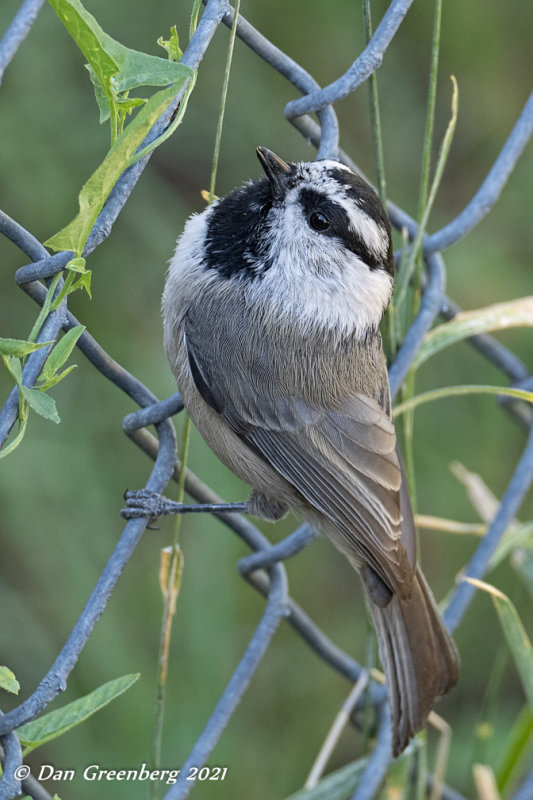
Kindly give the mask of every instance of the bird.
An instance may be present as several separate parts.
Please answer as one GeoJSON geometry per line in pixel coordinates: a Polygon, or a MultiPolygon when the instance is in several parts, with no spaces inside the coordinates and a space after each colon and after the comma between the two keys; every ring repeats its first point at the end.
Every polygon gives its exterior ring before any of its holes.
{"type": "Polygon", "coordinates": [[[391,750],[396,758],[425,724],[433,704],[458,681],[459,651],[444,624],[417,559],[413,514],[391,413],[391,398],[380,324],[392,294],[394,273],[391,226],[377,194],[363,178],[337,160],[286,162],[264,146],[256,151],[265,175],[249,181],[188,219],[171,260],[162,297],[164,346],[186,409],[199,432],[220,461],[252,487],[245,510],[258,518],[276,522],[290,511],[322,530],[360,575],[377,636],[379,655],[384,670],[391,714],[391,750]]]}

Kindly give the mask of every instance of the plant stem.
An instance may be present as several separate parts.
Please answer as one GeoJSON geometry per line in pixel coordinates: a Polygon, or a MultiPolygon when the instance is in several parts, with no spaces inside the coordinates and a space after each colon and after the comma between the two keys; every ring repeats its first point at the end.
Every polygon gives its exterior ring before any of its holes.
{"type": "MultiPolygon", "coordinates": [[[[377,76],[375,72],[372,72],[369,78],[369,96],[370,114],[374,148],[376,165],[378,192],[381,202],[385,207],[386,201],[386,184],[384,164],[382,133],[380,115],[377,76]]],[[[368,44],[372,36],[372,25],[370,4],[370,0],[363,0],[363,13],[366,43],[368,44]]]]}
{"type": "Polygon", "coordinates": [[[233,54],[236,31],[240,5],[240,0],[236,0],[234,18],[231,30],[230,39],[224,77],[220,108],[217,127],[213,160],[209,193],[211,203],[215,196],[215,188],[219,157],[224,116],[229,82],[229,78],[233,54]]]}
{"type": "Polygon", "coordinates": [[[442,0],[435,0],[435,11],[433,33],[427,108],[426,123],[423,147],[421,177],[417,219],[421,220],[428,199],[432,147],[436,101],[439,54],[442,10],[442,0]]]}
{"type": "MultiPolygon", "coordinates": [[[[158,674],[154,716],[152,747],[152,770],[158,770],[161,764],[162,741],[170,645],[173,619],[175,615],[177,599],[181,585],[181,579],[184,563],[183,554],[179,544],[179,537],[182,517],[178,514],[175,519],[173,542],[172,546],[163,550],[162,554],[160,572],[160,584],[164,602],[163,607],[158,664],[158,674]]],[[[186,413],[183,434],[183,442],[181,456],[181,469],[178,486],[178,502],[182,503],[185,491],[185,476],[190,436],[190,418],[186,413]]],[[[150,788],[150,800],[158,800],[158,781],[153,781],[150,788]]]]}
{"type": "Polygon", "coordinates": [[[43,323],[51,308],[55,292],[61,276],[61,272],[58,272],[51,280],[43,305],[33,326],[28,338],[28,341],[35,342],[43,323]]]}

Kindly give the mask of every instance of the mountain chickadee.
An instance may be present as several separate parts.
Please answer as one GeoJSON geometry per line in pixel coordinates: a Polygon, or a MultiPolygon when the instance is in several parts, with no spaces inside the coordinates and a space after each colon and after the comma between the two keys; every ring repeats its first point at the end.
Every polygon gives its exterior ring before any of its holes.
{"type": "Polygon", "coordinates": [[[250,514],[272,521],[283,517],[289,509],[322,529],[361,574],[378,637],[380,659],[384,667],[391,710],[393,755],[398,755],[424,723],[435,699],[448,691],[458,679],[458,652],[442,621],[429,588],[417,563],[413,517],[391,417],[390,393],[379,325],[393,288],[393,261],[390,225],[377,195],[359,175],[331,160],[288,164],[264,147],[256,150],[267,177],[246,184],[188,221],[171,262],[163,296],[165,348],[187,410],[208,445],[225,465],[254,488],[246,504],[250,514]]]}

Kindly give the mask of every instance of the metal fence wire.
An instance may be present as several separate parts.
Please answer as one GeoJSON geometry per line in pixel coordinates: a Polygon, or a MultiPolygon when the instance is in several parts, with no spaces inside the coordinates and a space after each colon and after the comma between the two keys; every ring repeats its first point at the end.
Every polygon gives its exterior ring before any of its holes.
{"type": "MultiPolygon", "coordinates": [[[[245,653],[188,758],[175,785],[168,789],[166,800],[185,798],[193,784],[185,780],[188,765],[204,765],[241,699],[278,626],[284,618],[326,664],[356,683],[364,668],[337,647],[289,595],[284,560],[301,550],[314,535],[305,525],[274,547],[251,522],[238,515],[217,512],[217,516],[255,552],[239,561],[240,574],[265,597],[265,609],[245,653]]],[[[237,36],[261,59],[287,79],[303,96],[286,104],[285,117],[318,149],[318,158],[337,158],[355,170],[352,160],[338,146],[339,131],[333,104],[356,90],[378,68],[413,0],[393,0],[368,44],[345,73],[323,89],[311,75],[240,17],[237,24],[237,36]],[[316,112],[319,124],[308,116],[316,112]]],[[[409,370],[425,336],[439,315],[451,318],[460,310],[446,295],[444,251],[471,231],[497,202],[501,192],[533,132],[533,93],[474,197],[452,221],[422,241],[426,278],[420,308],[389,371],[393,398],[409,370]]],[[[0,733],[4,768],[0,783],[0,800],[14,798],[21,792],[21,784],[14,776],[15,768],[22,763],[21,748],[15,730],[39,715],[64,687],[118,579],[146,527],[146,518],[129,520],[86,605],[59,655],[32,695],[0,719],[0,733]]],[[[161,402],[141,382],[112,359],[86,329],[76,345],[103,376],[137,403],[140,410],[125,417],[123,429],[155,463],[145,489],[162,494],[170,479],[179,475],[172,417],[183,407],[177,394],[161,402]],[[145,429],[154,424],[157,439],[145,429]]],[[[506,528],[515,516],[533,479],[533,430],[531,413],[516,405],[502,404],[504,411],[521,417],[526,443],[490,526],[464,570],[465,575],[481,579],[506,528]]],[[[0,231],[18,246],[31,263],[16,270],[15,281],[40,306],[45,301],[46,281],[63,269],[72,257],[71,251],[51,255],[26,228],[1,212],[0,231]]],[[[378,710],[379,727],[375,746],[353,796],[354,800],[369,800],[377,795],[391,761],[389,725],[384,689],[375,684],[371,697],[378,710]]],[[[83,254],[87,256],[109,236],[113,225],[149,159],[149,154],[123,172],[95,223],[83,254]]],[[[220,23],[231,27],[235,12],[226,0],[207,0],[197,28],[183,56],[183,64],[198,68],[220,23]]],[[[469,340],[514,386],[533,389],[533,380],[528,369],[512,352],[488,335],[478,335],[469,340]]],[[[44,0],[24,0],[0,43],[0,78],[29,31],[44,0]]],[[[47,316],[37,340],[49,343],[79,323],[64,300],[61,306],[47,316]]],[[[468,608],[476,589],[463,581],[454,590],[444,617],[449,630],[454,632],[468,608]]],[[[0,415],[0,442],[5,442],[18,417],[18,388],[13,388],[0,415]]],[[[23,383],[32,388],[45,362],[51,347],[32,352],[24,366],[23,383]]],[[[218,503],[220,498],[188,471],[185,490],[200,503],[218,503]]],[[[417,223],[401,209],[390,202],[387,209],[394,227],[407,230],[411,239],[417,234],[417,223]]],[[[164,131],[183,94],[182,90],[145,140],[150,142],[164,131]]],[[[26,780],[22,789],[33,798],[50,797],[34,779],[26,780]]],[[[533,798],[533,770],[515,795],[514,800],[533,798]]],[[[454,790],[444,787],[443,797],[460,798],[454,790]]]]}

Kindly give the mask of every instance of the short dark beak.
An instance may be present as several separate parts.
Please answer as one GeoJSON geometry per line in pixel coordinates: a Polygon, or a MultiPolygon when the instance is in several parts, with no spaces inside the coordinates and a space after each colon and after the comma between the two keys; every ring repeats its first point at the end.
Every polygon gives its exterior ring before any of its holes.
{"type": "Polygon", "coordinates": [[[257,149],[257,154],[268,179],[271,185],[272,193],[273,197],[280,197],[286,192],[286,177],[291,173],[291,168],[279,157],[267,148],[259,146],[257,149]]]}

